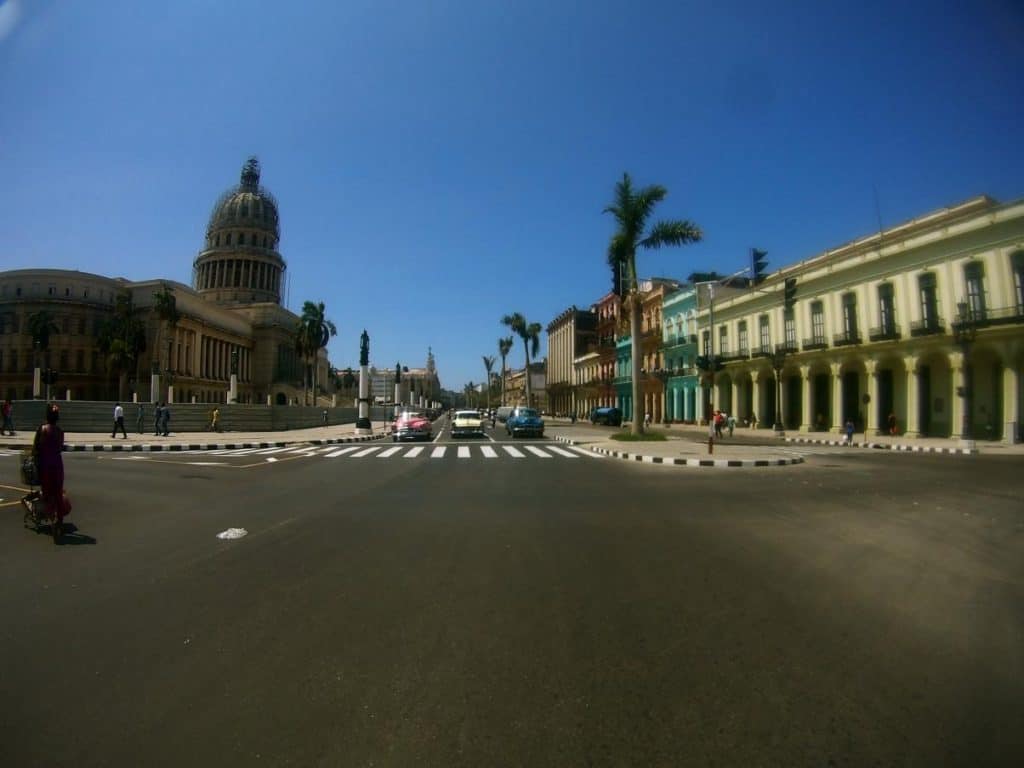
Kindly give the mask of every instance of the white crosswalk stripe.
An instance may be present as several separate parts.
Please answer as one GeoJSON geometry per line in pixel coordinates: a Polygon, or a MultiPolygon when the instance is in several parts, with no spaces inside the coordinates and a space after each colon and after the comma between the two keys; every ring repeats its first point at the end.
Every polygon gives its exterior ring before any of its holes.
{"type": "Polygon", "coordinates": [[[352,454],[352,458],[360,458],[368,456],[380,450],[380,446],[375,446],[364,449],[352,454]]]}
{"type": "Polygon", "coordinates": [[[396,446],[387,449],[378,454],[376,458],[387,458],[404,449],[400,446],[396,446]]]}
{"type": "Polygon", "coordinates": [[[434,448],[431,454],[431,458],[441,458],[445,455],[446,451],[446,447],[442,446],[438,446],[434,448]]]}
{"type": "Polygon", "coordinates": [[[542,458],[552,458],[552,456],[546,453],[542,450],[536,447],[532,446],[526,446],[526,450],[542,458]]]}
{"type": "Polygon", "coordinates": [[[511,446],[502,446],[505,452],[514,458],[525,458],[525,454],[524,454],[516,448],[511,446]]]}
{"type": "Polygon", "coordinates": [[[558,455],[573,459],[579,458],[579,455],[566,450],[559,447],[553,446],[546,446],[548,450],[558,455]]]}
{"type": "Polygon", "coordinates": [[[458,446],[457,453],[458,458],[462,459],[465,458],[470,458],[471,455],[469,446],[458,446]]]}
{"type": "Polygon", "coordinates": [[[411,449],[405,454],[404,458],[414,458],[420,454],[424,450],[424,446],[418,446],[411,449]]]}
{"type": "Polygon", "coordinates": [[[496,458],[499,456],[494,449],[489,446],[482,446],[480,450],[483,454],[485,458],[496,458]]]}
{"type": "Polygon", "coordinates": [[[351,446],[325,454],[326,458],[332,458],[344,455],[353,451],[357,450],[357,446],[351,446]]]}

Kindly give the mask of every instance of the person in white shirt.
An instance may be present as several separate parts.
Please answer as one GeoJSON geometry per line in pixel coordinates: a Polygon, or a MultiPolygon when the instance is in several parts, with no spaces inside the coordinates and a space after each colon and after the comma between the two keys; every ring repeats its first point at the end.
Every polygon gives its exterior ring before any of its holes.
{"type": "Polygon", "coordinates": [[[114,423],[111,437],[114,438],[118,430],[122,431],[124,439],[127,439],[127,436],[124,423],[124,412],[120,403],[116,403],[114,411],[114,423]]]}

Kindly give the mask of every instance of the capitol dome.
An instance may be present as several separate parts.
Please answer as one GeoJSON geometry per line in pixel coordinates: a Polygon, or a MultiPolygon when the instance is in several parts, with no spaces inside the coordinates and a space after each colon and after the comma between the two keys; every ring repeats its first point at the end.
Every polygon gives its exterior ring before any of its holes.
{"type": "Polygon", "coordinates": [[[206,231],[205,247],[194,262],[193,287],[207,298],[222,304],[240,304],[266,302],[281,303],[282,279],[286,264],[277,249],[280,237],[278,205],[271,193],[260,185],[260,166],[257,158],[251,156],[242,168],[239,184],[224,192],[213,207],[206,231]]]}

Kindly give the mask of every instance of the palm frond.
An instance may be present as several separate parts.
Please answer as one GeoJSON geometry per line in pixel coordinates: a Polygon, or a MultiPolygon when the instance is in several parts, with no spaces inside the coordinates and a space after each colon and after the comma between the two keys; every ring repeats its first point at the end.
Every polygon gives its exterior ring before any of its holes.
{"type": "Polygon", "coordinates": [[[683,245],[698,242],[702,239],[702,232],[699,227],[687,220],[674,220],[670,221],[659,221],[651,227],[647,236],[639,244],[642,248],[657,249],[664,245],[683,245]]]}

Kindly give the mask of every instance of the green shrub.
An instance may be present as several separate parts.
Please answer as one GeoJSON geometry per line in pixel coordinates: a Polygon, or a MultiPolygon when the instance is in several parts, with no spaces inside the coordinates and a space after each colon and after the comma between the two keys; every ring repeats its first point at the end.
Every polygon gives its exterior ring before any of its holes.
{"type": "Polygon", "coordinates": [[[664,433],[660,432],[653,432],[649,431],[639,435],[634,435],[628,432],[621,432],[612,434],[611,439],[615,440],[632,442],[647,441],[664,441],[667,439],[664,433]]]}

